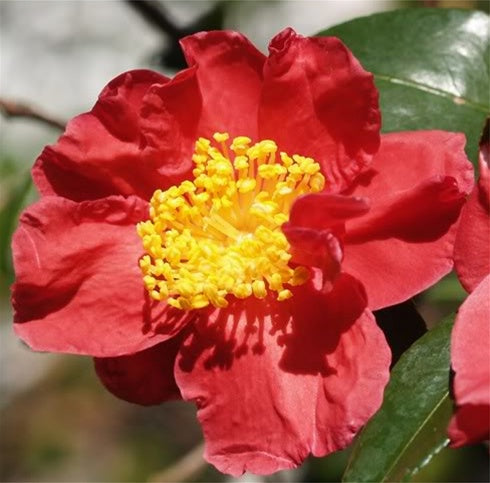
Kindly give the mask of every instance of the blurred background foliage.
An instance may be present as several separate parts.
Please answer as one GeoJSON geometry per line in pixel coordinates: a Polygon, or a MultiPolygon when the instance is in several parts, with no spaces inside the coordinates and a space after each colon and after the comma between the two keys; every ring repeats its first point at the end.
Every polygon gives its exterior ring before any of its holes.
{"type": "MultiPolygon", "coordinates": [[[[159,407],[145,408],[120,401],[105,391],[95,376],[90,358],[33,353],[13,336],[11,328],[12,313],[9,303],[9,287],[14,278],[10,250],[10,239],[21,209],[37,198],[29,174],[30,167],[44,145],[55,142],[64,120],[90,108],[103,85],[120,72],[139,67],[150,67],[171,75],[184,66],[177,39],[195,31],[228,28],[241,30],[264,52],[268,41],[282,27],[292,26],[303,34],[311,34],[352,18],[394,8],[450,7],[489,10],[489,1],[373,1],[365,0],[339,1],[281,0],[259,1],[81,1],[71,2],[2,0],[0,4],[0,108],[2,112],[0,140],[0,481],[233,481],[202,462],[200,455],[201,432],[192,405],[179,402],[168,403],[159,407]],[[182,466],[177,462],[188,454],[182,466]]],[[[457,450],[444,449],[414,477],[412,481],[489,481],[488,448],[481,444],[457,450]]],[[[430,290],[416,298],[415,306],[429,327],[458,308],[466,294],[452,273],[430,290]]],[[[246,475],[239,481],[339,481],[349,458],[349,449],[321,459],[310,458],[300,469],[263,478],[246,475]]]]}

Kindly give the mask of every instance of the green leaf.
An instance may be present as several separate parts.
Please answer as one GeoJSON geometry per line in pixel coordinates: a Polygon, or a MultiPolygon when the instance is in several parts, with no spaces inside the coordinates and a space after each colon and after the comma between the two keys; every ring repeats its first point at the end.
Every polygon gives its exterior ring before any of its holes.
{"type": "Polygon", "coordinates": [[[367,70],[373,72],[380,95],[380,102],[383,119],[383,133],[406,130],[433,129],[464,132],[467,138],[467,154],[474,163],[477,159],[478,143],[485,120],[490,111],[489,73],[490,51],[490,18],[485,13],[467,10],[439,9],[424,8],[388,12],[357,19],[328,29],[319,34],[339,37],[353,52],[367,70]]]}
{"type": "Polygon", "coordinates": [[[25,200],[32,187],[31,174],[27,173],[16,182],[13,188],[9,191],[7,199],[0,206],[0,275],[5,276],[7,279],[12,277],[12,269],[10,251],[10,246],[12,234],[16,226],[20,210],[23,208],[25,200]]]}
{"type": "Polygon", "coordinates": [[[349,482],[358,481],[380,482],[389,481],[400,481],[408,478],[429,461],[431,457],[448,443],[446,432],[453,406],[449,397],[449,375],[450,357],[449,353],[450,337],[454,316],[450,316],[416,342],[409,350],[405,352],[393,369],[390,381],[386,389],[382,407],[364,428],[354,445],[350,461],[344,474],[343,481],[349,482]]]}

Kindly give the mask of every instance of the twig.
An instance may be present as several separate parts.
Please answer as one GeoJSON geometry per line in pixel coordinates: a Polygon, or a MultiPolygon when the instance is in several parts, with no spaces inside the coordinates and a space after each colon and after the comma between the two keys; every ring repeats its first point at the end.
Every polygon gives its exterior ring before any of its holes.
{"type": "Polygon", "coordinates": [[[149,23],[176,41],[185,35],[184,31],[174,24],[170,19],[166,13],[163,6],[158,2],[154,0],[126,0],[127,4],[131,6],[136,11],[149,23]]]}
{"type": "Polygon", "coordinates": [[[151,483],[184,482],[190,479],[198,473],[207,464],[203,458],[204,444],[203,442],[195,447],[183,457],[171,466],[162,471],[151,476],[147,482],[151,483]]]}
{"type": "Polygon", "coordinates": [[[20,117],[27,118],[39,121],[50,126],[61,130],[65,129],[66,122],[63,121],[45,114],[41,111],[31,106],[26,104],[0,98],[0,110],[5,117],[20,117]]]}

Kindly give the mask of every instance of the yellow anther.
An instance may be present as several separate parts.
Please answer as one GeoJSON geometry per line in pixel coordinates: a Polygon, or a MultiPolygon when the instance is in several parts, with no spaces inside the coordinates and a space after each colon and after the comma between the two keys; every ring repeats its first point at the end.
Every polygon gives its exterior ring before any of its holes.
{"type": "Polygon", "coordinates": [[[306,174],[308,174],[312,175],[320,171],[320,166],[316,163],[312,162],[314,161],[310,159],[312,158],[308,158],[308,161],[310,161],[304,168],[306,174]]]}
{"type": "Polygon", "coordinates": [[[294,188],[293,188],[286,183],[284,182],[279,182],[281,183],[277,183],[275,192],[277,195],[284,196],[291,194],[294,192],[294,188]]]}
{"type": "Polygon", "coordinates": [[[144,283],[147,289],[151,291],[152,290],[156,287],[157,282],[155,278],[149,275],[145,275],[143,278],[144,283]]]}
{"type": "Polygon", "coordinates": [[[137,224],[137,233],[141,237],[145,253],[139,262],[144,284],[151,298],[160,301],[165,300],[168,304],[181,310],[202,309],[210,304],[221,309],[229,304],[228,296],[265,298],[269,291],[276,292],[277,300],[282,301],[294,296],[289,287],[304,284],[310,276],[308,269],[300,266],[293,269],[289,265],[291,258],[288,242],[280,227],[288,220],[290,207],[295,197],[302,193],[321,191],[325,181],[318,164],[313,159],[295,154],[291,157],[282,151],[276,161],[277,144],[271,140],[263,140],[251,146],[251,139],[244,136],[234,138],[230,144],[228,133],[214,133],[212,141],[199,137],[192,160],[195,164],[193,181],[187,180],[165,191],[156,190],[150,202],[150,219],[137,224]]]}
{"type": "Polygon", "coordinates": [[[288,221],[289,217],[286,214],[282,213],[278,213],[273,216],[274,223],[279,226],[288,221]]]}
{"type": "Polygon", "coordinates": [[[196,190],[196,186],[191,181],[185,180],[187,181],[183,181],[180,186],[180,190],[181,194],[190,193],[194,192],[196,190]]]}
{"type": "Polygon", "coordinates": [[[290,166],[293,162],[293,160],[287,153],[283,152],[281,152],[280,155],[281,160],[283,164],[286,168],[290,166]]]}
{"type": "Polygon", "coordinates": [[[206,154],[210,146],[211,142],[207,139],[203,138],[199,138],[196,142],[196,154],[206,154]]]}
{"type": "Polygon", "coordinates": [[[309,270],[305,267],[301,266],[294,268],[293,276],[290,282],[290,284],[294,286],[297,285],[301,285],[305,283],[309,278],[310,274],[309,270]]]}
{"type": "Polygon", "coordinates": [[[203,294],[199,294],[199,295],[194,296],[191,301],[191,304],[193,309],[198,309],[203,308],[209,305],[210,301],[203,294]]]}
{"type": "Polygon", "coordinates": [[[164,298],[159,291],[154,290],[150,290],[152,291],[149,291],[151,298],[157,301],[162,301],[164,298]]]}
{"type": "Polygon", "coordinates": [[[297,164],[292,164],[288,169],[288,171],[293,179],[297,179],[297,180],[301,179],[302,171],[299,165],[297,164]]]}
{"type": "Polygon", "coordinates": [[[275,274],[274,272],[270,278],[269,286],[276,291],[281,289],[282,287],[282,282],[283,284],[282,278],[280,274],[276,272],[275,274]]]}
{"type": "Polygon", "coordinates": [[[254,190],[256,186],[256,179],[248,178],[237,180],[236,185],[240,193],[248,193],[254,190]]]}
{"type": "MultiPolygon", "coordinates": [[[[180,303],[180,300],[176,299],[172,297],[167,298],[167,302],[169,305],[179,309],[183,309],[183,308],[180,303]]],[[[152,291],[152,295],[153,297],[153,293],[152,291]]],[[[153,298],[155,298],[154,296],[153,298]]]]}
{"type": "Polygon", "coordinates": [[[264,164],[258,167],[258,175],[265,179],[271,179],[277,176],[286,172],[286,169],[282,166],[275,164],[264,164]]]}
{"type": "Polygon", "coordinates": [[[234,165],[235,169],[240,170],[244,169],[248,169],[249,165],[249,161],[247,157],[245,156],[236,156],[234,161],[234,165]]]}
{"type": "Polygon", "coordinates": [[[228,293],[232,291],[235,284],[235,280],[233,277],[228,274],[224,274],[219,280],[219,286],[223,289],[228,293]]]}
{"type": "Polygon", "coordinates": [[[250,208],[250,213],[256,215],[262,215],[267,216],[273,214],[277,211],[277,204],[271,201],[267,202],[261,202],[263,203],[258,202],[254,203],[250,208]]]}
{"type": "Polygon", "coordinates": [[[214,305],[219,308],[225,308],[228,306],[228,302],[224,297],[220,297],[213,301],[212,300],[213,305],[214,305]]]}
{"type": "Polygon", "coordinates": [[[277,298],[278,301],[283,301],[288,299],[292,297],[293,296],[292,292],[288,289],[284,289],[279,292],[277,298]]]}
{"type": "Polygon", "coordinates": [[[275,142],[271,140],[264,140],[259,143],[259,145],[262,151],[269,154],[277,151],[277,146],[275,142]]]}
{"type": "Polygon", "coordinates": [[[257,159],[260,153],[260,146],[257,144],[248,149],[246,153],[249,159],[253,160],[257,159]]]}
{"type": "Polygon", "coordinates": [[[238,156],[245,154],[248,149],[250,142],[251,144],[251,139],[245,136],[241,136],[234,138],[234,139],[230,147],[233,152],[238,156]]]}
{"type": "Polygon", "coordinates": [[[263,280],[255,280],[252,284],[252,288],[254,296],[260,299],[265,298],[267,294],[265,283],[263,280]]]}
{"type": "Polygon", "coordinates": [[[151,260],[150,256],[146,255],[144,255],[139,261],[139,265],[143,273],[146,274],[150,268],[151,266],[151,260]]]}
{"type": "Polygon", "coordinates": [[[220,133],[218,132],[213,134],[213,139],[218,142],[224,142],[228,140],[229,138],[229,134],[227,133],[220,133]]]}
{"type": "Polygon", "coordinates": [[[203,154],[194,154],[192,157],[193,162],[198,165],[203,164],[206,162],[207,158],[207,156],[203,154]]]}
{"type": "Polygon", "coordinates": [[[195,294],[195,286],[188,280],[181,280],[176,284],[175,288],[179,294],[180,293],[184,298],[189,298],[195,294]]]}
{"type": "Polygon", "coordinates": [[[325,180],[324,176],[320,173],[315,173],[311,178],[309,184],[310,187],[312,192],[319,192],[323,190],[325,184],[325,180]]]}
{"type": "Polygon", "coordinates": [[[159,292],[162,298],[164,298],[168,297],[169,293],[168,287],[166,282],[161,282],[163,281],[159,282],[158,281],[158,286],[159,292]]]}
{"type": "Polygon", "coordinates": [[[233,288],[233,292],[236,297],[239,298],[243,299],[249,297],[252,293],[252,285],[249,283],[242,283],[233,288]]]}

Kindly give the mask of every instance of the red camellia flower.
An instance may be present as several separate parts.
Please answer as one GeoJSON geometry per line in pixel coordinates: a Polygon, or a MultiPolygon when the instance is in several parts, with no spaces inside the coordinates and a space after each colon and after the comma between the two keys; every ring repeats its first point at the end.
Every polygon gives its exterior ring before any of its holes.
{"type": "Polygon", "coordinates": [[[143,69],[122,74],[108,84],[91,111],[72,120],[58,143],[45,149],[34,165],[33,176],[42,198],[23,213],[13,244],[17,280],[13,288],[16,332],[32,349],[94,355],[97,373],[108,389],[121,398],[141,404],[155,404],[177,397],[196,402],[206,441],[205,458],[223,472],[238,475],[246,471],[264,474],[299,465],[309,453],[320,456],[345,447],[380,405],[390,362],[390,350],[370,311],[403,301],[432,284],[452,268],[452,251],[459,211],[472,185],[472,169],[465,156],[463,135],[437,131],[394,133],[380,137],[379,99],[372,78],[337,38],[304,38],[288,28],[272,39],[267,58],[243,36],[233,32],[207,32],[184,38],[182,45],[189,67],[171,79],[143,69]]]}
{"type": "Polygon", "coordinates": [[[453,448],[490,439],[490,360],[489,356],[490,338],[490,188],[489,145],[487,141],[481,148],[479,159],[480,169],[480,180],[463,209],[455,246],[455,267],[461,283],[470,294],[460,308],[454,326],[451,343],[451,358],[454,371],[454,394],[456,402],[456,411],[449,425],[449,435],[453,448]]]}

